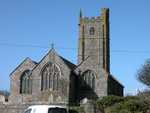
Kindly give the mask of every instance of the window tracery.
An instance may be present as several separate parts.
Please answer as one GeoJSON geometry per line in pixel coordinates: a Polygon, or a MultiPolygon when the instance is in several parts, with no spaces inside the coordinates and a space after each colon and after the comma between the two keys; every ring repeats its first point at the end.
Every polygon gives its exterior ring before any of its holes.
{"type": "Polygon", "coordinates": [[[83,74],[83,78],[87,85],[88,85],[93,89],[95,89],[95,73],[93,71],[89,70],[85,71],[83,74]]]}
{"type": "Polygon", "coordinates": [[[20,80],[20,93],[23,94],[30,94],[32,91],[32,80],[30,74],[31,76],[31,71],[29,70],[25,70],[22,74],[20,80]]]}
{"type": "Polygon", "coordinates": [[[58,86],[59,80],[61,73],[60,74],[60,69],[56,64],[49,62],[50,63],[46,64],[46,67],[45,65],[42,71],[41,80],[41,90],[45,90],[49,89],[54,90],[58,90],[58,86]]]}

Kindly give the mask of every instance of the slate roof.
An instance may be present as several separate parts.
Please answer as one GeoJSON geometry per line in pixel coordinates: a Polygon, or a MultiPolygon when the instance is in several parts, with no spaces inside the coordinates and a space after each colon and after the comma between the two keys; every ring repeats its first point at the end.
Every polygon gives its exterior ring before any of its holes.
{"type": "Polygon", "coordinates": [[[109,78],[110,77],[119,84],[124,88],[124,86],[119,82],[120,81],[116,79],[113,75],[109,74],[109,78]]]}
{"type": "Polygon", "coordinates": [[[77,67],[76,65],[72,63],[68,60],[64,58],[61,56],[59,56],[70,69],[73,70],[77,67]]]}
{"type": "Polygon", "coordinates": [[[27,57],[14,69],[10,74],[11,77],[12,73],[14,73],[26,60],[30,60],[31,61],[36,65],[39,64],[35,61],[34,61],[28,57],[27,57]]]}

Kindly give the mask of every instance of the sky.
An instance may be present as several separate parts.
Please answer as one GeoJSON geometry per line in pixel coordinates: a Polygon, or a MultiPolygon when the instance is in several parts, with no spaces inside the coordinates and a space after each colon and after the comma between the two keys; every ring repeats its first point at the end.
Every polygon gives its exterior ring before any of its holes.
{"type": "Polygon", "coordinates": [[[130,94],[134,94],[137,90],[141,90],[146,87],[136,79],[136,74],[138,70],[142,65],[146,59],[150,58],[150,31],[149,33],[150,27],[150,1],[148,0],[0,0],[0,52],[1,50],[0,59],[0,90],[10,90],[10,80],[9,75],[26,57],[30,57],[33,60],[39,62],[42,58],[50,49],[52,44],[54,44],[54,47],[59,54],[72,62],[76,64],[77,60],[77,51],[78,31],[79,13],[81,8],[84,16],[100,16],[100,9],[106,7],[110,9],[110,63],[111,73],[124,85],[125,89],[125,95],[130,94]]]}

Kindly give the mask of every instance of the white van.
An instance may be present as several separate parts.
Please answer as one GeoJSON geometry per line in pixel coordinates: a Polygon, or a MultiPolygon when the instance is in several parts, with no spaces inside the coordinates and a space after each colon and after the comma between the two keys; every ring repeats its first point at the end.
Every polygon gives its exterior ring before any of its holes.
{"type": "Polygon", "coordinates": [[[29,107],[23,112],[26,113],[68,113],[67,110],[67,108],[62,106],[56,105],[34,105],[29,107]]]}

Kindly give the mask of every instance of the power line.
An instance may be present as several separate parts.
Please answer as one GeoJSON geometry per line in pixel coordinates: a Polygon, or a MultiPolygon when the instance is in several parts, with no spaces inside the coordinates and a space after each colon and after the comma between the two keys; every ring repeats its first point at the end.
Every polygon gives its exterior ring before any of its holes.
{"type": "MultiPolygon", "coordinates": [[[[26,47],[41,48],[42,49],[43,48],[47,49],[51,47],[49,46],[39,45],[25,44],[10,43],[0,43],[0,46],[17,47],[26,47]]],[[[130,54],[135,53],[150,53],[150,51],[140,50],[111,50],[112,53],[132,53],[130,54]]],[[[55,46],[54,48],[58,50],[77,50],[78,48],[71,47],[73,48],[69,47],[55,46]]],[[[90,49],[92,50],[96,50],[100,48],[94,48],[96,49],[90,49]]],[[[86,50],[91,50],[89,49],[88,49],[86,50]]]]}
{"type": "Polygon", "coordinates": [[[150,53],[150,51],[140,50],[112,50],[112,52],[123,53],[150,53]]]}
{"type": "Polygon", "coordinates": [[[37,45],[23,44],[9,43],[0,43],[0,46],[4,46],[17,47],[29,47],[42,48],[50,48],[47,46],[37,45]]]}

